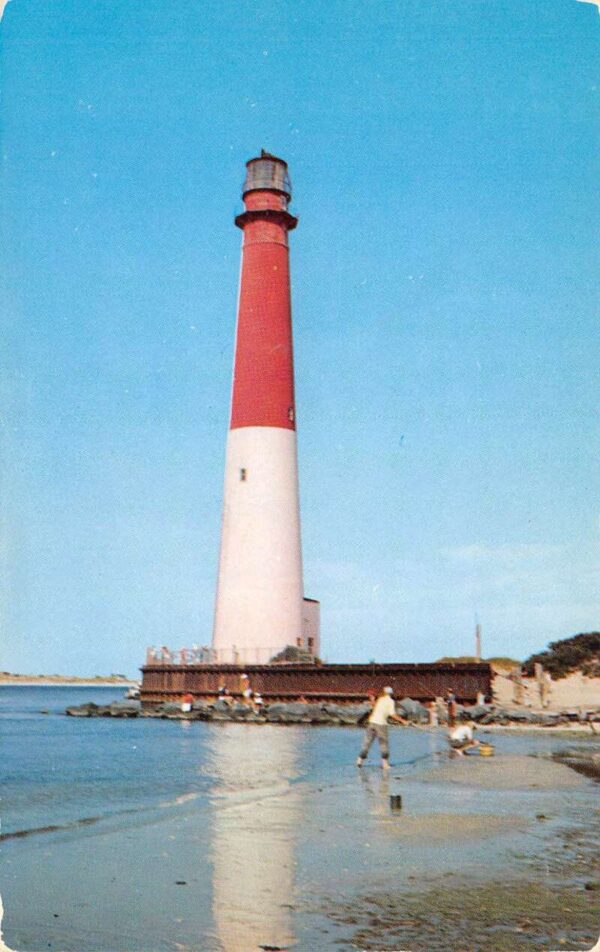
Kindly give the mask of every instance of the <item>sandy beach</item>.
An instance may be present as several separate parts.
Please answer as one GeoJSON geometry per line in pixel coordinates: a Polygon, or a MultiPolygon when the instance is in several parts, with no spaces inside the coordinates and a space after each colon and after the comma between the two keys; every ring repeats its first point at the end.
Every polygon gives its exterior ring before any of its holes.
{"type": "MultiPolygon", "coordinates": [[[[565,709],[576,710],[587,710],[600,707],[600,678],[589,678],[578,672],[558,680],[552,680],[547,701],[547,706],[542,709],[537,682],[532,678],[523,678],[524,692],[523,707],[536,711],[544,710],[553,712],[565,709]]],[[[495,671],[493,682],[493,693],[495,702],[504,707],[514,707],[514,682],[504,673],[495,671]]]]}
{"type": "Polygon", "coordinates": [[[0,686],[21,686],[25,687],[48,686],[58,687],[62,686],[69,687],[128,687],[138,685],[138,681],[107,677],[82,678],[53,675],[44,675],[36,676],[4,673],[0,674],[0,686]]]}

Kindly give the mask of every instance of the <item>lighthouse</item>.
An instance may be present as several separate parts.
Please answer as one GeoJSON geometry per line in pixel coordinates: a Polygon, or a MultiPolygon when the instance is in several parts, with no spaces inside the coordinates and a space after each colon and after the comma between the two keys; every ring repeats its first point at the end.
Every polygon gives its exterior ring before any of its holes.
{"type": "Polygon", "coordinates": [[[244,212],[234,219],[243,234],[241,270],[230,427],[227,444],[222,533],[213,637],[213,657],[217,662],[266,663],[289,645],[318,650],[318,603],[303,597],[303,573],[301,544],[288,235],[297,226],[297,219],[290,213],[291,187],[286,161],[265,152],[248,162],[243,192],[244,212]]]}

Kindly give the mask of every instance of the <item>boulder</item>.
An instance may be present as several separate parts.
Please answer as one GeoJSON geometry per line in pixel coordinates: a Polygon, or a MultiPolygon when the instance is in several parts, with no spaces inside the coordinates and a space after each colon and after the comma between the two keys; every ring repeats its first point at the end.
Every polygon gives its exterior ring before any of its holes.
{"type": "Polygon", "coordinates": [[[402,699],[396,704],[396,708],[399,715],[404,717],[414,723],[429,723],[429,713],[427,708],[418,701],[407,697],[402,699]]]}
{"type": "Polygon", "coordinates": [[[358,705],[339,705],[328,703],[322,706],[322,710],[330,717],[330,722],[345,725],[358,725],[362,723],[366,720],[372,709],[370,704],[366,703],[358,705]]]}
{"type": "Polygon", "coordinates": [[[169,702],[164,702],[157,707],[156,710],[162,717],[177,717],[182,715],[181,707],[181,703],[169,702]]]}
{"type": "Polygon", "coordinates": [[[110,705],[97,705],[93,702],[89,702],[81,705],[67,708],[65,713],[69,716],[82,717],[103,717],[111,715],[111,709],[110,705]]]}
{"type": "Polygon", "coordinates": [[[540,723],[544,726],[553,726],[558,724],[561,720],[561,715],[558,713],[543,712],[538,715],[540,723]]]}
{"type": "Polygon", "coordinates": [[[133,699],[113,702],[109,705],[110,715],[114,717],[136,717],[140,715],[141,711],[141,701],[133,699]]]}
{"type": "MultiPolygon", "coordinates": [[[[329,724],[337,722],[335,717],[327,710],[327,705],[320,703],[307,703],[293,702],[282,705],[286,718],[291,718],[290,723],[296,723],[329,724]]],[[[266,713],[267,719],[270,719],[270,711],[275,707],[275,717],[281,717],[281,711],[277,711],[278,705],[270,705],[266,713]]]]}
{"type": "Polygon", "coordinates": [[[229,707],[229,719],[236,721],[246,721],[251,720],[257,716],[251,707],[247,705],[239,703],[235,703],[229,707]]]}
{"type": "Polygon", "coordinates": [[[192,704],[192,710],[191,715],[193,719],[202,720],[209,720],[212,718],[213,706],[204,701],[197,701],[192,704]]]}
{"type": "Polygon", "coordinates": [[[203,700],[195,700],[192,705],[192,711],[204,711],[212,709],[213,705],[208,702],[209,701],[203,700]]]}
{"type": "Polygon", "coordinates": [[[296,702],[290,703],[275,703],[268,706],[266,713],[266,720],[271,723],[310,723],[310,712],[308,709],[312,706],[296,702]]]}
{"type": "Polygon", "coordinates": [[[571,721],[576,721],[580,720],[580,711],[577,709],[561,709],[560,713],[563,719],[571,721]]]}
{"type": "Polygon", "coordinates": [[[65,712],[67,716],[78,717],[86,717],[95,716],[99,706],[91,702],[77,706],[68,707],[65,712]]]}
{"type": "Polygon", "coordinates": [[[239,708],[243,708],[243,713],[241,710],[237,715],[233,714],[232,719],[239,722],[250,723],[266,723],[266,718],[263,713],[260,713],[244,705],[239,705],[239,708]]]}
{"type": "Polygon", "coordinates": [[[532,711],[519,709],[520,710],[512,710],[507,712],[508,718],[511,722],[521,723],[538,724],[540,723],[540,715],[532,711]]]}
{"type": "Polygon", "coordinates": [[[487,715],[493,712],[493,708],[489,705],[482,704],[480,705],[464,706],[462,710],[462,715],[463,719],[473,720],[477,722],[482,720],[487,715]]]}
{"type": "Polygon", "coordinates": [[[332,716],[326,709],[325,704],[314,704],[310,705],[311,710],[311,724],[332,724],[336,723],[335,719],[332,716]]]}
{"type": "Polygon", "coordinates": [[[209,709],[209,717],[213,720],[230,720],[232,707],[228,702],[222,699],[218,699],[209,709]]]}

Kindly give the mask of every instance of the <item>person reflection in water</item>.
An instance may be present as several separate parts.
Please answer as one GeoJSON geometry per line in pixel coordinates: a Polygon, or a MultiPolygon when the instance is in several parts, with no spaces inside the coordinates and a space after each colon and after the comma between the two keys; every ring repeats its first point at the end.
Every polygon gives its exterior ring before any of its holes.
{"type": "Polygon", "coordinates": [[[385,686],[377,700],[367,722],[367,729],[362,749],[356,763],[361,768],[368,755],[369,750],[374,740],[378,739],[382,761],[382,768],[385,770],[389,769],[389,752],[388,721],[405,725],[407,721],[397,715],[393,698],[393,687],[385,686]]]}

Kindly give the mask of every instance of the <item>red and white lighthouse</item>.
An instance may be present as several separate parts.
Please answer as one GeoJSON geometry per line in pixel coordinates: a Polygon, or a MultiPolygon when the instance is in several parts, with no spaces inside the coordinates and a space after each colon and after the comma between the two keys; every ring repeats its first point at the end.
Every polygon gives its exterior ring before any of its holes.
{"type": "Polygon", "coordinates": [[[245,210],[234,222],[244,232],[230,431],[228,435],[221,548],[213,640],[215,659],[222,662],[263,663],[288,645],[303,645],[303,581],[299,503],[288,234],[298,222],[287,209],[292,196],[286,162],[263,151],[260,157],[249,160],[243,194],[245,210]]]}

